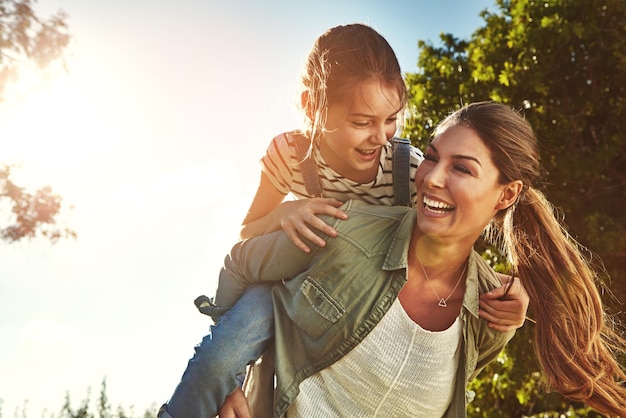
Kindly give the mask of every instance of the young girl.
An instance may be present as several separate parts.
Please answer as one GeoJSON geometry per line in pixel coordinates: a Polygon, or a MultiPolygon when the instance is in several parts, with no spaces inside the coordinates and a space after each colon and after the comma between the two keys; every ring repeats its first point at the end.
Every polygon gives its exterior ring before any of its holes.
{"type": "MultiPolygon", "coordinates": [[[[318,233],[334,237],[337,232],[317,216],[324,215],[346,220],[346,214],[338,208],[345,200],[352,199],[379,205],[392,205],[394,201],[392,174],[393,146],[389,141],[397,130],[407,98],[407,92],[396,56],[386,40],[367,25],[353,24],[332,28],[318,38],[306,62],[301,103],[306,122],[304,129],[279,135],[273,139],[262,161],[263,168],[259,187],[244,221],[241,233],[243,239],[283,229],[298,248],[309,253],[313,247],[326,245],[318,233]],[[299,163],[307,156],[313,159],[323,197],[313,197],[308,193],[299,163]],[[300,200],[282,202],[289,191],[300,200]],[[303,142],[306,148],[304,154],[298,148],[303,142]]],[[[219,319],[197,349],[166,408],[173,418],[214,416],[225,397],[238,387],[236,376],[244,371],[246,365],[257,360],[266,348],[274,333],[271,288],[262,284],[248,290],[238,302],[219,319]]],[[[523,325],[528,298],[518,286],[509,296],[510,300],[497,300],[505,293],[503,286],[484,296],[481,314],[496,330],[509,331],[523,325]]],[[[412,179],[422,158],[421,152],[411,146],[410,178],[412,179]]],[[[201,298],[200,310],[211,315],[222,314],[201,298]]],[[[416,189],[410,180],[411,196],[415,197],[416,189]]]]}
{"type": "MultiPolygon", "coordinates": [[[[247,284],[266,279],[279,282],[273,289],[277,367],[273,417],[387,416],[463,418],[467,412],[466,384],[496,357],[513,334],[496,332],[476,315],[478,294],[499,285],[494,272],[472,247],[481,235],[504,251],[529,293],[537,324],[535,343],[540,364],[551,387],[574,401],[582,402],[609,416],[626,416],[626,376],[616,357],[626,350],[626,343],[607,322],[596,282],[596,272],[588,265],[579,247],[560,223],[553,208],[537,187],[541,174],[537,141],[529,124],[515,109],[497,102],[473,103],[453,113],[438,126],[415,177],[418,204],[413,208],[372,205],[351,201],[341,207],[351,216],[346,220],[326,219],[339,233],[309,254],[299,251],[282,231],[238,243],[223,263],[215,304],[226,306],[233,304],[247,284]]],[[[234,398],[242,399],[240,390],[230,395],[220,417],[248,417],[245,402],[232,404],[234,398]]]]}
{"type": "MultiPolygon", "coordinates": [[[[407,99],[407,91],[395,53],[385,39],[370,27],[360,23],[331,28],[318,38],[306,62],[302,80],[301,105],[304,116],[304,129],[281,134],[274,138],[261,162],[263,168],[258,189],[242,225],[241,238],[245,239],[282,229],[299,248],[308,253],[310,247],[302,238],[318,246],[324,246],[325,242],[312,229],[334,237],[337,232],[316,216],[322,214],[345,220],[346,214],[337,208],[348,199],[360,200],[373,204],[393,205],[394,199],[392,168],[394,147],[390,140],[397,131],[407,99]],[[299,163],[303,159],[297,145],[307,142],[307,147],[316,165],[317,174],[323,197],[314,197],[307,191],[299,163]],[[299,200],[285,201],[285,196],[290,192],[299,200]]],[[[520,315],[523,308],[512,294],[509,303],[499,301],[503,288],[486,296],[485,312],[481,312],[493,327],[504,332],[520,327],[525,319],[520,315]]],[[[415,186],[412,180],[424,154],[411,145],[409,178],[406,186],[410,188],[411,201],[415,198],[415,186]]]]}

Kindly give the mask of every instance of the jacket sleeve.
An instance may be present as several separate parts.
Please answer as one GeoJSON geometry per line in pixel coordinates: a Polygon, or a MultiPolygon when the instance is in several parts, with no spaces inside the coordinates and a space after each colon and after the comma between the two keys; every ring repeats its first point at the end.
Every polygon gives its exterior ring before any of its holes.
{"type": "Polygon", "coordinates": [[[482,370],[487,364],[496,359],[499,354],[513,337],[515,335],[515,331],[504,332],[492,331],[487,334],[487,335],[491,334],[491,338],[484,338],[479,348],[479,355],[475,370],[471,373],[470,380],[474,379],[482,370]]]}
{"type": "Polygon", "coordinates": [[[313,250],[308,254],[300,250],[293,244],[285,233],[281,230],[265,235],[253,238],[237,243],[226,257],[219,275],[218,286],[214,300],[214,304],[221,308],[229,308],[237,301],[249,285],[262,282],[273,282],[292,279],[307,269],[313,256],[317,250],[316,246],[312,245],[313,250]]]}

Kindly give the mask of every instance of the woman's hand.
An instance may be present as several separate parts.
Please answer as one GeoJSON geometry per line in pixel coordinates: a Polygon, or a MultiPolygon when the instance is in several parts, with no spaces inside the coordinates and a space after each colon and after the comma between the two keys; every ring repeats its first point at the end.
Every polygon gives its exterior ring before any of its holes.
{"type": "Polygon", "coordinates": [[[489,327],[502,332],[508,332],[520,328],[524,323],[529,302],[529,298],[519,279],[503,275],[498,273],[503,285],[491,291],[480,296],[480,302],[479,316],[489,322],[489,327]]]}
{"type": "Polygon", "coordinates": [[[241,388],[237,388],[234,392],[227,396],[224,402],[220,408],[218,416],[220,418],[251,418],[251,416],[247,400],[241,388]]]}
{"type": "Polygon", "coordinates": [[[319,247],[325,246],[326,242],[315,233],[313,228],[331,236],[336,236],[337,231],[318,217],[320,215],[327,215],[344,220],[348,218],[346,213],[338,209],[343,203],[338,200],[330,198],[311,198],[298,200],[282,202],[276,210],[275,216],[279,217],[279,222],[281,227],[286,233],[293,243],[304,252],[310,252],[310,247],[303,241],[303,237],[319,247]]]}

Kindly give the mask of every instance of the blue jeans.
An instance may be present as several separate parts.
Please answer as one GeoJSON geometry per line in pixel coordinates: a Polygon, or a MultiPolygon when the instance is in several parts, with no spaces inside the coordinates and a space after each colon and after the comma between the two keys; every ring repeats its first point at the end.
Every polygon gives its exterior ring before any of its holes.
{"type": "Polygon", "coordinates": [[[245,373],[246,366],[256,361],[263,354],[274,334],[273,308],[270,285],[256,285],[249,288],[233,307],[221,316],[216,323],[210,327],[210,332],[195,349],[195,355],[190,359],[180,382],[165,407],[166,411],[160,413],[159,417],[187,418],[214,418],[226,397],[239,386],[238,375],[245,373]]]}

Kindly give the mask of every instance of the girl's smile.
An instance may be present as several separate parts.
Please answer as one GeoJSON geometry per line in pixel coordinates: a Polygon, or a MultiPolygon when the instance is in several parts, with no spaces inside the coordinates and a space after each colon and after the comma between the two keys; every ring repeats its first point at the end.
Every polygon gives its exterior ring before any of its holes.
{"type": "Polygon", "coordinates": [[[372,78],[356,85],[344,99],[328,106],[325,129],[320,141],[320,151],[326,163],[343,176],[358,183],[368,183],[374,180],[378,171],[380,155],[382,147],[395,134],[397,126],[397,115],[402,106],[400,99],[395,89],[376,78],[372,78]]]}

